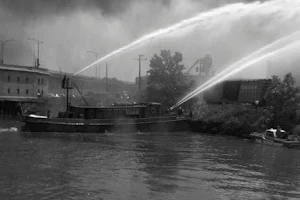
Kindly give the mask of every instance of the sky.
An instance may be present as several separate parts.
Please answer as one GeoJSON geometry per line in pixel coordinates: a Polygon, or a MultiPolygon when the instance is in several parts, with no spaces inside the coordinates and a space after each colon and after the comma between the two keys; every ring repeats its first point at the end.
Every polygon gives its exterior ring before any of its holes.
{"type": "MultiPolygon", "coordinates": [[[[146,34],[169,26],[194,16],[235,3],[243,3],[244,7],[253,5],[253,1],[223,0],[108,0],[0,0],[0,40],[14,39],[14,43],[5,43],[4,62],[8,64],[25,65],[32,65],[36,53],[35,44],[27,38],[39,39],[43,42],[40,46],[40,59],[41,67],[56,70],[60,68],[64,71],[75,73],[95,61],[95,56],[87,51],[97,52],[99,58],[141,37],[146,34]]],[[[198,59],[208,53],[212,55],[214,65],[217,69],[221,69],[247,55],[253,51],[283,36],[290,34],[297,30],[300,24],[300,16],[297,1],[287,0],[260,1],[261,6],[255,7],[252,12],[248,12],[242,15],[232,12],[224,16],[217,16],[204,26],[203,24],[195,25],[165,36],[154,39],[149,42],[115,56],[107,60],[109,77],[115,77],[121,80],[133,81],[138,74],[138,63],[136,59],[140,53],[148,59],[142,62],[142,76],[149,68],[149,61],[154,53],[158,53],[163,49],[168,49],[173,52],[177,51],[183,53],[184,63],[187,69],[198,59]]],[[[283,73],[294,70],[297,75],[295,64],[298,58],[294,55],[282,55],[280,59],[276,58],[260,64],[241,75],[247,78],[260,78],[265,76],[266,72],[264,66],[268,63],[272,63],[271,73],[283,73]]],[[[95,68],[91,68],[82,73],[86,75],[95,76],[95,68]]],[[[105,63],[100,63],[100,76],[103,77],[105,73],[105,63]]]]}

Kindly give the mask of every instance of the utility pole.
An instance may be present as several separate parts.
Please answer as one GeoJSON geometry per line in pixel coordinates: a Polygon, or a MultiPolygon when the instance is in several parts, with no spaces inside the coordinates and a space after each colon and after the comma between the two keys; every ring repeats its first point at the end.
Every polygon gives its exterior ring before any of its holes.
{"type": "Polygon", "coordinates": [[[137,56],[139,57],[138,58],[134,58],[139,61],[139,90],[141,90],[141,64],[142,60],[148,60],[146,58],[142,58],[145,56],[141,54],[137,56]]]}
{"type": "Polygon", "coordinates": [[[108,66],[106,62],[106,92],[108,96],[108,66]]]}
{"type": "MultiPolygon", "coordinates": [[[[91,51],[87,51],[87,52],[93,54],[96,58],[96,62],[98,59],[98,53],[96,52],[91,51]]],[[[96,66],[95,69],[96,80],[98,77],[98,73],[97,69],[98,71],[98,66],[96,66]]],[[[99,80],[100,78],[100,67],[99,69],[99,80]]]]}
{"type": "Polygon", "coordinates": [[[266,76],[265,74],[266,79],[269,79],[269,73],[270,69],[272,66],[272,61],[271,60],[267,60],[266,69],[266,76]]]}
{"type": "Polygon", "coordinates": [[[12,39],[8,39],[10,40],[1,41],[1,50],[2,48],[1,55],[1,64],[4,64],[4,45],[9,42],[13,42],[15,40],[12,39]]]}
{"type": "Polygon", "coordinates": [[[35,65],[35,67],[39,68],[38,67],[40,66],[39,57],[39,52],[40,44],[41,44],[44,42],[37,39],[31,38],[27,38],[30,40],[34,41],[37,45],[37,57],[35,65]]]}
{"type": "Polygon", "coordinates": [[[98,73],[97,75],[99,78],[100,81],[100,66],[98,66],[98,73]]]}

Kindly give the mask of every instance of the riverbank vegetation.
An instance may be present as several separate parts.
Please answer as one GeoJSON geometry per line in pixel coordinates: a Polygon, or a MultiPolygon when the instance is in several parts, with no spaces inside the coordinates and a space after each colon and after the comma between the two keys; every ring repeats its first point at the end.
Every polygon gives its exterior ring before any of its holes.
{"type": "Polygon", "coordinates": [[[287,131],[300,134],[300,126],[298,125],[300,122],[300,93],[295,84],[295,80],[291,73],[287,73],[282,80],[277,76],[273,76],[269,86],[264,96],[264,99],[260,106],[253,104],[218,104],[209,105],[204,102],[199,102],[193,105],[192,109],[194,112],[194,119],[192,123],[192,128],[197,131],[224,134],[235,135],[239,136],[248,134],[255,131],[263,131],[268,128],[280,126],[287,131]]]}
{"type": "Polygon", "coordinates": [[[193,106],[192,110],[194,110],[194,118],[192,122],[192,129],[196,131],[203,132],[207,132],[215,134],[220,134],[235,135],[237,136],[246,134],[255,131],[264,131],[267,127],[267,121],[266,110],[262,108],[254,107],[253,105],[231,104],[209,105],[204,102],[197,104],[193,106]]]}

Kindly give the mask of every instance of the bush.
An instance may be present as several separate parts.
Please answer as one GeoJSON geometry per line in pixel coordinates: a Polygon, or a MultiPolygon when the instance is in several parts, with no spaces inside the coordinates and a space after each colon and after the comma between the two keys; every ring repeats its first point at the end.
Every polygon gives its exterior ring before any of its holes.
{"type": "Polygon", "coordinates": [[[241,131],[243,124],[238,118],[234,117],[229,117],[223,124],[221,127],[222,130],[224,130],[220,133],[231,135],[237,135],[241,133],[241,131]]]}
{"type": "Polygon", "coordinates": [[[300,136],[300,125],[296,125],[298,126],[295,126],[292,132],[292,133],[300,136]]]}
{"type": "Polygon", "coordinates": [[[267,128],[265,119],[262,108],[257,108],[250,105],[233,104],[217,105],[209,105],[202,102],[193,108],[196,121],[201,122],[201,127],[196,129],[197,131],[234,135],[238,136],[240,135],[249,134],[254,131],[262,131],[267,128]]]}
{"type": "Polygon", "coordinates": [[[300,94],[298,89],[295,84],[295,80],[291,73],[285,75],[283,81],[277,76],[273,76],[271,83],[266,92],[265,96],[264,96],[267,107],[266,107],[270,117],[270,125],[275,126],[281,125],[280,126],[287,130],[292,130],[299,120],[299,112],[300,94]]]}

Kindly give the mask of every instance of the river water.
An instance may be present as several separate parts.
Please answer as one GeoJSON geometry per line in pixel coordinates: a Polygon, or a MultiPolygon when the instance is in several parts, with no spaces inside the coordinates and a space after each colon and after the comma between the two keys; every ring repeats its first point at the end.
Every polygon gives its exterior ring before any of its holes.
{"type": "Polygon", "coordinates": [[[245,140],[232,137],[215,136],[207,134],[185,132],[179,133],[144,133],[106,134],[99,136],[98,142],[87,142],[57,138],[33,138],[25,137],[14,129],[3,129],[0,133],[0,199],[130,199],[191,199],[300,199],[300,151],[291,149],[258,145],[245,140]]]}

